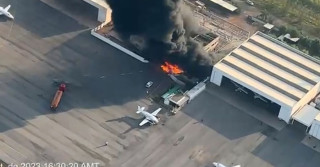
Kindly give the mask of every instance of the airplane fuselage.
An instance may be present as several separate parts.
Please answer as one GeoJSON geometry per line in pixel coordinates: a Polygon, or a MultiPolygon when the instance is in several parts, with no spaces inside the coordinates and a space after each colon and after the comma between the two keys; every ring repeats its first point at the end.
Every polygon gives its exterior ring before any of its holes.
{"type": "Polygon", "coordinates": [[[150,121],[156,124],[160,121],[153,115],[148,112],[144,111],[139,112],[150,121]]]}
{"type": "Polygon", "coordinates": [[[11,19],[14,19],[13,15],[7,10],[11,7],[10,6],[10,5],[6,8],[9,8],[6,10],[5,8],[1,7],[0,8],[0,16],[3,15],[11,19]]]}

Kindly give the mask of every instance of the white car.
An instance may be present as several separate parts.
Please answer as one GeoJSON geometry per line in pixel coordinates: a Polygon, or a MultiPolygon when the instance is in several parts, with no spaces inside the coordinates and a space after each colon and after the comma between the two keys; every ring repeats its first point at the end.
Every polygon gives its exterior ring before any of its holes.
{"type": "Polygon", "coordinates": [[[246,3],[252,6],[254,6],[254,3],[250,0],[245,1],[248,2],[246,3]]]}
{"type": "MultiPolygon", "coordinates": [[[[213,163],[214,167],[228,167],[220,163],[214,162],[213,163]]],[[[231,166],[234,167],[242,167],[239,165],[235,165],[237,166],[231,166]]]]}
{"type": "Polygon", "coordinates": [[[150,88],[153,84],[153,83],[154,82],[150,81],[146,83],[146,88],[150,88]]]}

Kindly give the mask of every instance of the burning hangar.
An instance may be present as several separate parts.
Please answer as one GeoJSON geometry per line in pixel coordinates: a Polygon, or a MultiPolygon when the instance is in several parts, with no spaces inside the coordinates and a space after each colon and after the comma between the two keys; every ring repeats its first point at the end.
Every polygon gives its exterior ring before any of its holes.
{"type": "Polygon", "coordinates": [[[316,101],[320,91],[320,61],[293,48],[258,31],[246,41],[217,63],[213,68],[210,81],[215,84],[220,86],[223,81],[230,81],[236,85],[237,89],[248,94],[252,93],[253,97],[264,100],[265,102],[278,104],[280,109],[277,117],[287,123],[297,121],[312,129],[313,136],[318,135],[320,140],[320,118],[320,100],[316,101]],[[313,131],[318,128],[317,132],[313,131]]]}

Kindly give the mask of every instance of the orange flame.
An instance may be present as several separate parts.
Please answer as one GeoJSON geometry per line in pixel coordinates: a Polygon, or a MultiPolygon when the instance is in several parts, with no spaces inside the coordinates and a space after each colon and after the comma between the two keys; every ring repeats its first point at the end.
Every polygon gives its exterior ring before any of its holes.
{"type": "Polygon", "coordinates": [[[178,65],[170,64],[169,62],[165,62],[165,64],[163,65],[161,65],[162,70],[166,72],[166,73],[175,74],[180,74],[184,72],[183,70],[178,67],[178,65]]]}

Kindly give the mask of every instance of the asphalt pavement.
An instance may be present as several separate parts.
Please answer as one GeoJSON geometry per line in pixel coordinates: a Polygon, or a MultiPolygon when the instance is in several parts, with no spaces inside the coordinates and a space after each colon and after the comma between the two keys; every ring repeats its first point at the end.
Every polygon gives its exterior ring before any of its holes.
{"type": "Polygon", "coordinates": [[[11,3],[16,20],[11,21],[0,16],[0,149],[0,161],[17,164],[30,162],[49,163],[99,163],[99,166],[126,167],[210,167],[213,161],[218,161],[228,165],[240,164],[244,167],[317,167],[320,163],[320,154],[300,143],[305,136],[304,131],[294,126],[286,126],[279,131],[255,118],[232,103],[224,96],[220,96],[216,88],[210,87],[175,116],[171,116],[164,111],[160,112],[161,121],[159,125],[138,127],[139,123],[143,118],[135,113],[137,105],[144,105],[150,112],[159,106],[148,98],[166,89],[170,84],[169,78],[160,71],[159,65],[142,63],[114,48],[91,36],[89,26],[93,21],[94,16],[87,17],[89,11],[95,11],[86,4],[77,2],[79,6],[57,8],[37,0],[14,1],[0,0],[0,7],[11,3]],[[57,88],[55,81],[67,81],[67,89],[56,112],[52,112],[49,108],[51,100],[57,88]],[[148,91],[151,95],[146,93],[145,83],[151,79],[155,84],[148,91]],[[77,16],[61,10],[79,10],[78,7],[88,12],[78,12],[77,16]]]}
{"type": "MultiPolygon", "coordinates": [[[[154,83],[154,88],[158,87],[167,86],[168,77],[160,71],[160,67],[152,64],[145,64],[138,61],[118,50],[106,44],[90,35],[90,29],[84,19],[77,20],[38,0],[18,1],[1,1],[0,6],[6,6],[9,2],[12,6],[10,10],[16,17],[13,21],[1,16],[0,21],[0,99],[2,99],[0,103],[0,159],[8,163],[37,162],[99,162],[102,166],[106,166],[110,160],[115,158],[132,142],[142,137],[146,132],[135,131],[133,135],[136,139],[132,141],[125,140],[125,135],[137,127],[142,117],[136,114],[137,105],[153,106],[146,91],[145,83],[151,79],[154,83]],[[50,103],[57,89],[56,81],[67,81],[67,89],[62,98],[62,102],[56,112],[50,111],[50,103]],[[107,149],[99,146],[103,145],[107,140],[108,144],[107,149]]],[[[89,10],[93,10],[88,4],[83,2],[79,8],[84,9],[87,5],[89,10]]],[[[151,87],[151,92],[155,93],[151,87]]]]}

